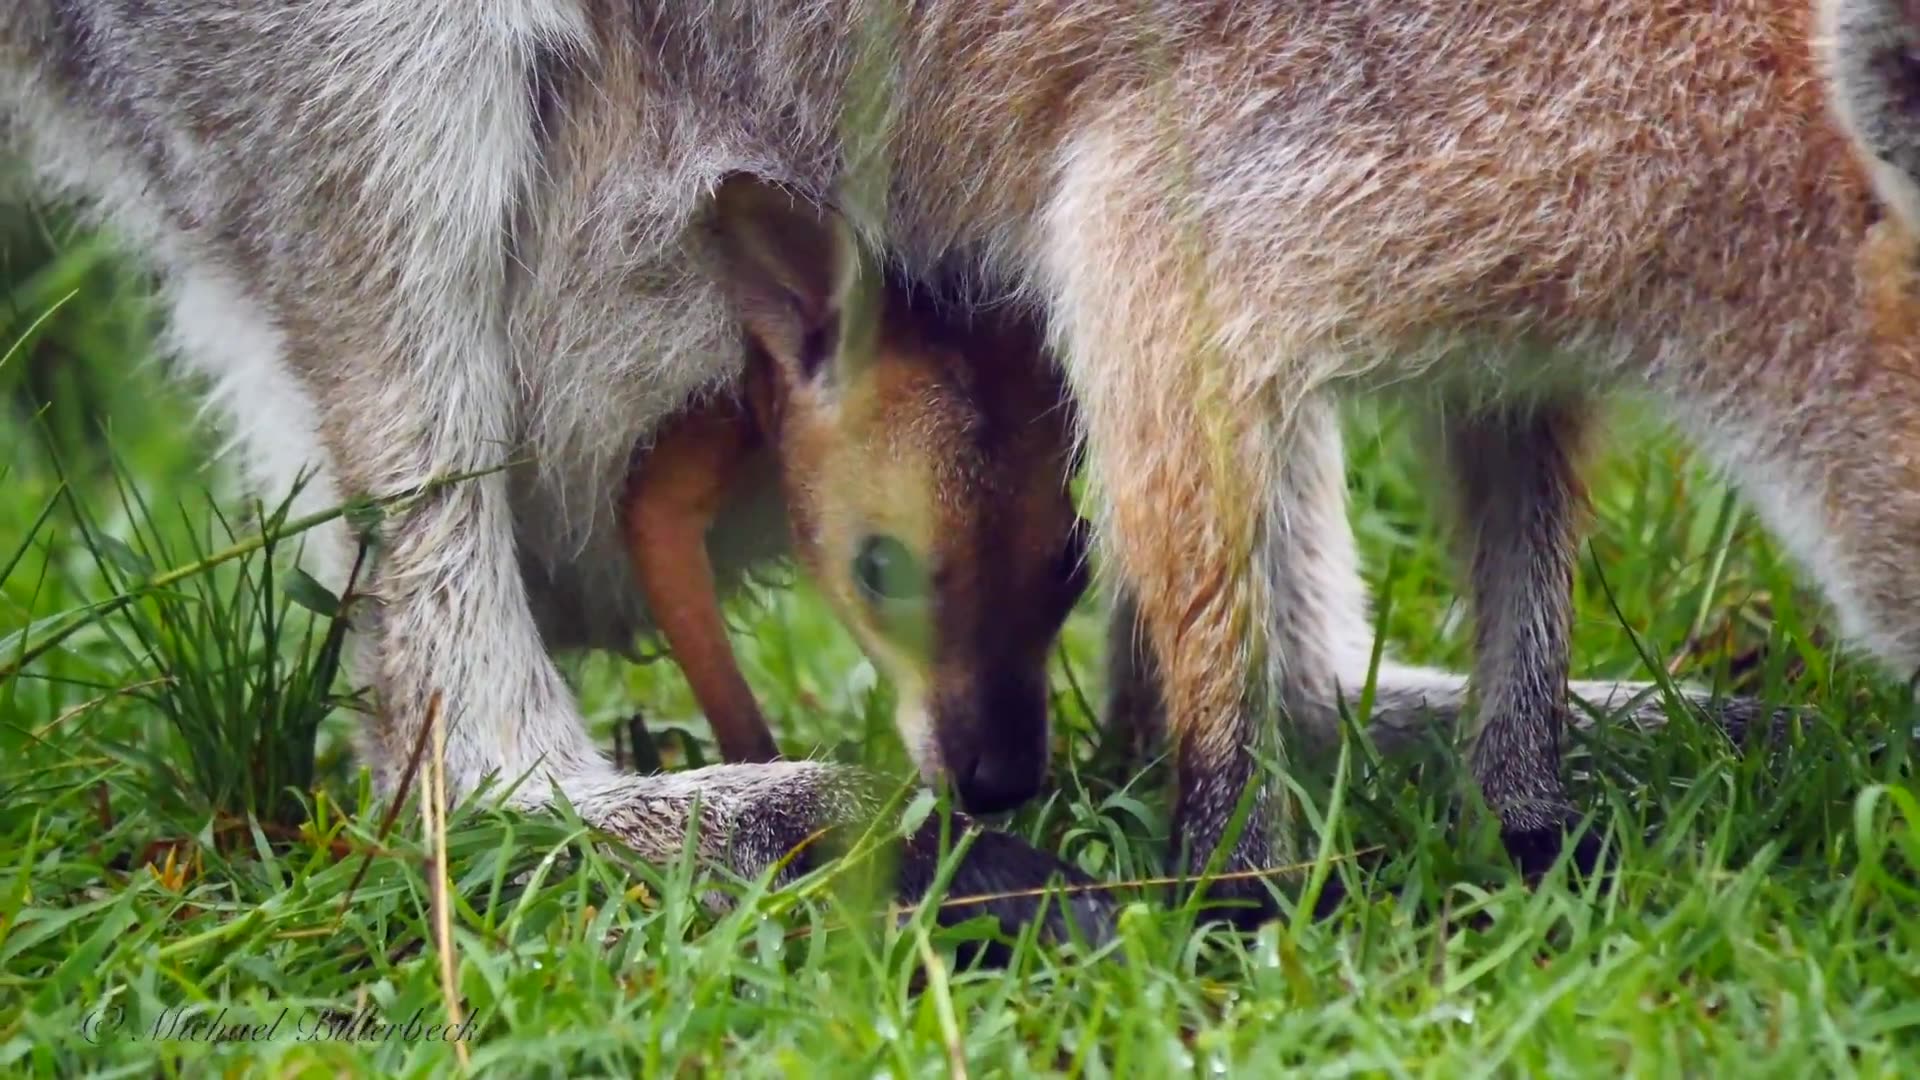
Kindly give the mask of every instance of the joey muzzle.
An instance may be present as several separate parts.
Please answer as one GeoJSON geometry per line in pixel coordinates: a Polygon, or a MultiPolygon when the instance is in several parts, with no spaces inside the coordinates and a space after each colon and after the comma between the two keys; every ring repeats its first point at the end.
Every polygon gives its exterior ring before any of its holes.
{"type": "Polygon", "coordinates": [[[1048,700],[1043,667],[1028,675],[1003,677],[983,682],[960,694],[943,695],[934,702],[934,719],[942,760],[960,805],[971,814],[992,814],[1014,809],[1038,795],[1045,783],[1048,766],[1048,700]]]}

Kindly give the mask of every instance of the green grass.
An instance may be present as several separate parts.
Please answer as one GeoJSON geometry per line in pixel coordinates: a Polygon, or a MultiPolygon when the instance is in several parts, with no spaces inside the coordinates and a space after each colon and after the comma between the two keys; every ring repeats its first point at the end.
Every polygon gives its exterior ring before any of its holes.
{"type": "MultiPolygon", "coordinates": [[[[473,1017],[471,1065],[509,1075],[675,1073],[883,1075],[1035,1073],[1401,1074],[1890,1074],[1913,1065],[1920,1038],[1920,852],[1908,697],[1821,645],[1824,614],[1746,515],[1657,433],[1629,430],[1594,477],[1598,524],[1578,581],[1577,670],[1645,677],[1648,661],[1710,683],[1736,673],[1763,692],[1826,710],[1787,750],[1740,752],[1687,716],[1654,735],[1614,728],[1577,746],[1577,792],[1604,815],[1623,861],[1609,883],[1520,887],[1485,835],[1450,833],[1445,809],[1459,777],[1443,753],[1416,765],[1380,765],[1359,750],[1299,780],[1318,828],[1308,847],[1334,855],[1380,847],[1385,859],[1347,882],[1364,898],[1321,924],[1290,917],[1247,939],[1195,934],[1189,918],[1156,889],[1126,889],[1119,941],[1091,960],[1023,944],[1006,972],[956,969],[954,934],[892,928],[820,884],[767,896],[749,882],[733,915],[711,917],[695,901],[710,882],[689,866],[647,866],[563,816],[520,817],[468,802],[446,827],[453,978],[473,1017]]],[[[289,572],[289,539],[135,595],[0,685],[0,1074],[388,1071],[428,1076],[456,1063],[447,1042],[305,1038],[329,1012],[446,1022],[428,844],[411,803],[387,832],[346,743],[355,702],[337,699],[329,599],[289,572]],[[224,1013],[223,1025],[281,1023],[259,1042],[153,1037],[224,1013]]],[[[275,512],[215,493],[192,401],[150,365],[139,287],[61,227],[15,214],[0,263],[0,634],[10,663],[29,621],[60,619],[253,535],[275,512]]],[[[1160,872],[1168,805],[1162,766],[1137,775],[1112,766],[1085,706],[1101,682],[1093,604],[1070,626],[1057,670],[1056,792],[1009,826],[1111,882],[1160,872]]],[[[870,669],[804,586],[740,607],[742,657],[788,748],[898,771],[906,764],[870,669]]],[[[1425,476],[1394,412],[1355,416],[1351,446],[1354,512],[1393,646],[1411,659],[1461,665],[1467,642],[1425,476]]],[[[587,712],[608,742],[637,709],[666,748],[669,767],[699,760],[706,731],[673,667],[596,657],[568,662],[587,712]]]]}

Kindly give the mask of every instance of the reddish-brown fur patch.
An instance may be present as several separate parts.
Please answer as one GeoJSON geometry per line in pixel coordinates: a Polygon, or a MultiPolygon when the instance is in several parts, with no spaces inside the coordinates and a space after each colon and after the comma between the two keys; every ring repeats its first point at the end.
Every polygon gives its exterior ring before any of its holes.
{"type": "Polygon", "coordinates": [[[994,679],[1042,679],[1053,636],[1081,590],[1077,518],[1069,494],[1070,421],[1059,384],[1032,320],[1011,313],[986,313],[972,319],[941,311],[902,288],[886,289],[875,355],[853,385],[833,388],[834,406],[763,353],[749,363],[745,406],[719,398],[671,421],[633,469],[625,515],[633,561],[650,609],[709,718],[727,760],[757,760],[773,739],[727,643],[703,539],[739,480],[770,455],[780,470],[797,557],[867,646],[885,645],[890,632],[868,613],[848,573],[849,547],[841,522],[905,520],[900,532],[924,544],[931,578],[933,654],[922,660],[937,728],[945,702],[973,702],[994,679]]]}

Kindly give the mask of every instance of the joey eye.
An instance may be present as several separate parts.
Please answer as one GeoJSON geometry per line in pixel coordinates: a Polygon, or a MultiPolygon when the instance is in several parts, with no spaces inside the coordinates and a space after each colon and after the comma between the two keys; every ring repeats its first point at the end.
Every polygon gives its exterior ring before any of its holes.
{"type": "Polygon", "coordinates": [[[913,556],[903,544],[891,536],[875,535],[864,540],[852,564],[853,578],[870,604],[916,600],[924,594],[926,585],[925,578],[913,556]]]}

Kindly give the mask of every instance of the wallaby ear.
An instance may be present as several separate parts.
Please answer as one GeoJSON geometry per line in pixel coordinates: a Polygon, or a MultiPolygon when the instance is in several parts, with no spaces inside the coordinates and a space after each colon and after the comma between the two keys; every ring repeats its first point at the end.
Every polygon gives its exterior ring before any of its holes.
{"type": "Polygon", "coordinates": [[[801,380],[829,380],[844,385],[871,357],[881,315],[879,274],[867,263],[858,240],[839,213],[817,205],[776,184],[737,173],[721,182],[713,201],[713,237],[722,286],[749,333],[774,362],[801,380]]]}
{"type": "Polygon", "coordinates": [[[1915,0],[1817,0],[1814,45],[1826,80],[1829,102],[1867,168],[1873,188],[1911,236],[1920,236],[1920,3],[1915,0]]]}

